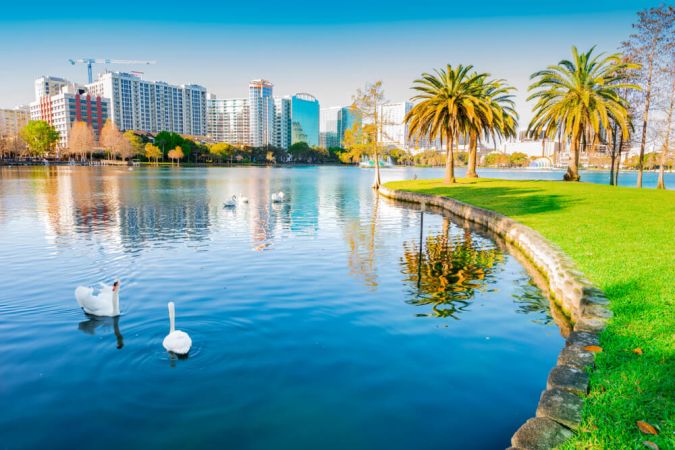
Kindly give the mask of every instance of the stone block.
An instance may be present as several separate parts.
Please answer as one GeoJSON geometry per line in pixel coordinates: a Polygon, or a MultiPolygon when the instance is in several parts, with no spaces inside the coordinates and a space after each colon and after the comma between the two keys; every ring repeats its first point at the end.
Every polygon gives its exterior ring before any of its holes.
{"type": "Polygon", "coordinates": [[[546,450],[558,447],[568,439],[573,436],[573,432],[556,422],[550,419],[542,417],[535,417],[527,420],[516,432],[511,439],[511,443],[513,447],[535,450],[546,450]]]}
{"type": "Polygon", "coordinates": [[[597,334],[592,332],[580,331],[575,330],[575,331],[571,333],[567,340],[567,345],[577,345],[583,347],[591,345],[599,345],[599,339],[597,334]]]}
{"type": "Polygon", "coordinates": [[[575,331],[599,333],[605,329],[607,324],[608,318],[590,317],[582,316],[576,320],[574,327],[575,331]]]}
{"type": "Polygon", "coordinates": [[[575,394],[559,389],[548,389],[542,393],[536,413],[536,417],[546,417],[574,430],[578,429],[582,416],[583,400],[575,394]]]}
{"type": "Polygon", "coordinates": [[[577,345],[571,345],[564,348],[559,355],[557,364],[575,367],[581,369],[588,367],[592,367],[594,364],[594,354],[583,349],[583,346],[577,345]]]}
{"type": "Polygon", "coordinates": [[[547,389],[558,389],[580,395],[586,395],[588,391],[589,375],[582,369],[565,365],[558,365],[552,369],[547,380],[547,389]]]}

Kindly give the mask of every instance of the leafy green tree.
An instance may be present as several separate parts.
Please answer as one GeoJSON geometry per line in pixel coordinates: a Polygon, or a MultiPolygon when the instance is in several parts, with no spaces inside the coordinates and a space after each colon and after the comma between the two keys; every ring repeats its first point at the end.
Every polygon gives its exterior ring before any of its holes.
{"type": "Polygon", "coordinates": [[[39,120],[30,120],[28,124],[21,129],[19,134],[21,138],[26,144],[28,146],[29,154],[37,157],[46,156],[53,147],[60,139],[60,135],[54,127],[45,121],[39,120]]]}
{"type": "Polygon", "coordinates": [[[230,144],[220,142],[222,143],[217,143],[213,144],[208,147],[209,153],[215,156],[221,160],[221,162],[229,158],[231,163],[232,156],[233,157],[235,152],[235,148],[230,144]]]}
{"type": "Polygon", "coordinates": [[[528,165],[529,163],[529,158],[527,154],[519,152],[513,152],[509,157],[509,163],[511,166],[518,167],[523,167],[528,165]]]}
{"type": "Polygon", "coordinates": [[[156,166],[158,163],[158,159],[163,156],[160,148],[150,143],[146,143],[144,148],[145,150],[145,155],[148,160],[150,160],[154,159],[156,166]]]}
{"type": "Polygon", "coordinates": [[[179,134],[172,132],[164,131],[160,131],[155,137],[154,142],[162,151],[164,157],[168,157],[168,152],[176,147],[183,144],[184,140],[179,134]]]}
{"type": "Polygon", "coordinates": [[[508,155],[500,153],[494,152],[485,156],[484,162],[486,166],[491,167],[507,167],[510,163],[510,159],[508,155]]]}
{"type": "Polygon", "coordinates": [[[127,140],[130,145],[130,154],[126,157],[131,157],[137,155],[144,155],[145,151],[145,144],[142,138],[136,134],[135,134],[133,130],[128,130],[124,132],[123,137],[127,140]]]}
{"type": "Polygon", "coordinates": [[[576,47],[572,47],[572,60],[564,60],[543,70],[533,73],[530,79],[535,80],[528,89],[534,92],[527,100],[537,100],[534,109],[535,114],[528,127],[528,134],[533,137],[542,136],[552,139],[559,133],[566,139],[570,140],[571,159],[564,180],[579,181],[579,159],[581,142],[588,133],[599,134],[602,128],[611,136],[612,130],[610,121],[617,124],[626,139],[629,135],[630,121],[627,102],[621,95],[621,89],[639,89],[638,86],[626,82],[626,74],[629,70],[638,69],[639,65],[624,61],[621,54],[613,54],[606,56],[602,53],[594,55],[594,47],[585,53],[579,53],[576,47]]]}
{"type": "Polygon", "coordinates": [[[417,102],[407,114],[405,119],[409,126],[409,137],[418,139],[426,138],[432,141],[438,139],[447,143],[446,160],[445,184],[455,183],[454,162],[455,164],[454,146],[460,135],[475,127],[480,118],[491,116],[492,111],[483,94],[482,81],[488,75],[474,72],[471,65],[467,66],[459,65],[453,68],[449,63],[445,69],[435,70],[433,74],[423,73],[420,79],[414,80],[413,89],[418,92],[412,99],[417,102]]]}

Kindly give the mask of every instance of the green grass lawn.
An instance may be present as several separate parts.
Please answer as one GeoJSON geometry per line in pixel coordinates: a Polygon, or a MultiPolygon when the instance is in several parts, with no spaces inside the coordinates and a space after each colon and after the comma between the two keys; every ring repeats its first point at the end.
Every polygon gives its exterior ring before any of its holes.
{"type": "Polygon", "coordinates": [[[672,306],[675,296],[675,192],[649,189],[622,188],[596,184],[547,181],[517,181],[490,179],[461,179],[457,185],[445,186],[440,180],[425,180],[390,182],[386,187],[430,194],[443,195],[502,213],[536,230],[563,249],[592,282],[603,289],[610,301],[614,316],[601,337],[602,353],[597,354],[596,367],[591,376],[591,387],[580,432],[566,448],[591,448],[626,449],[646,448],[642,441],[651,440],[662,449],[675,448],[673,418],[675,399],[675,311],[672,306]],[[636,426],[636,420],[644,420],[661,430],[657,436],[643,435],[636,426]],[[642,349],[641,355],[632,350],[642,349]]]}

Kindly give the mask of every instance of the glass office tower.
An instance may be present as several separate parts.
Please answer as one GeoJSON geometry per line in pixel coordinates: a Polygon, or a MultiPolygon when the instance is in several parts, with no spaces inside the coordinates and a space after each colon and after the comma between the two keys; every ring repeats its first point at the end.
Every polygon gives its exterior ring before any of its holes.
{"type": "Polygon", "coordinates": [[[320,112],[319,102],[314,96],[304,93],[299,93],[291,97],[291,145],[300,142],[304,142],[313,147],[319,145],[319,134],[320,112]]]}

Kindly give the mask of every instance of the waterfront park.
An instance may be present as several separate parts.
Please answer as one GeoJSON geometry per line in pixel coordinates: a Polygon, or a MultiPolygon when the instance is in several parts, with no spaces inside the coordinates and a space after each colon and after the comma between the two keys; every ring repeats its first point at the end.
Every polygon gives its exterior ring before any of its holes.
{"type": "MultiPolygon", "coordinates": [[[[572,45],[573,33],[564,36],[566,51],[548,54],[527,76],[525,89],[475,59],[441,59],[406,82],[410,105],[398,119],[383,113],[389,101],[386,78],[360,81],[339,113],[351,119],[334,141],[320,138],[317,109],[316,145],[295,139],[310,128],[300,119],[289,119],[287,145],[255,145],[254,115],[267,111],[249,98],[246,111],[247,142],[230,142],[207,135],[129,128],[114,114],[94,127],[78,114],[64,139],[57,123],[34,116],[45,112],[44,99],[12,136],[0,134],[0,284],[0,332],[3,342],[0,364],[0,449],[138,448],[327,449],[668,449],[674,447],[675,197],[673,109],[675,105],[674,8],[664,4],[632,11],[624,39],[613,47],[572,45]]],[[[279,132],[284,99],[270,100],[270,136],[279,132]]],[[[410,22],[412,37],[423,22],[410,22]]]]}

